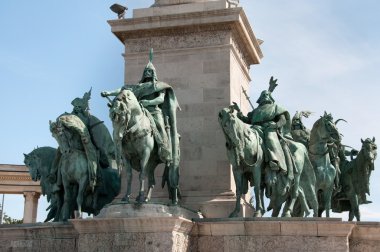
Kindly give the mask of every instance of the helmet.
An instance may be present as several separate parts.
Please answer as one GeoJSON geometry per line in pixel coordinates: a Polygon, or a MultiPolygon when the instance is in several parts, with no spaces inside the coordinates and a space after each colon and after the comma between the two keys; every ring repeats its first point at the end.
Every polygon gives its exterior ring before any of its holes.
{"type": "Polygon", "coordinates": [[[268,99],[269,97],[269,99],[273,104],[275,101],[271,95],[271,92],[269,91],[265,90],[263,91],[262,91],[260,96],[258,100],[257,99],[256,103],[260,104],[265,100],[263,99],[268,99]]]}
{"type": "Polygon", "coordinates": [[[141,81],[140,79],[140,83],[146,82],[145,81],[145,79],[150,78],[148,79],[152,79],[153,82],[157,82],[158,80],[156,70],[152,62],[153,58],[153,49],[151,49],[150,52],[149,57],[149,61],[147,65],[145,66],[141,81]]]}

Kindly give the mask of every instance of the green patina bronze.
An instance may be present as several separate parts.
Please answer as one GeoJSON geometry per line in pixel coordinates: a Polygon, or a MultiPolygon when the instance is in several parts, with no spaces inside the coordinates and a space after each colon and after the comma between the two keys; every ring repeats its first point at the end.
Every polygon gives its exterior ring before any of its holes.
{"type": "Polygon", "coordinates": [[[179,137],[177,130],[176,112],[179,107],[176,97],[172,88],[166,83],[158,81],[156,70],[152,63],[152,59],[153,55],[151,50],[149,62],[145,68],[140,82],[136,85],[126,85],[119,89],[112,91],[105,91],[100,94],[104,97],[115,96],[114,100],[110,101],[110,117],[113,123],[114,132],[113,136],[116,146],[116,159],[119,169],[125,166],[127,173],[127,191],[123,200],[129,202],[131,191],[132,168],[140,172],[139,180],[140,182],[140,188],[139,193],[136,199],[138,203],[149,201],[152,190],[155,184],[154,171],[157,165],[161,163],[165,164],[165,169],[163,177],[162,186],[167,182],[169,193],[169,197],[173,204],[177,204],[179,195],[179,162],[180,158],[179,137]],[[144,196],[144,184],[146,175],[148,178],[148,188],[147,197],[144,196]]]}
{"type": "Polygon", "coordinates": [[[53,219],[56,221],[64,221],[75,216],[74,214],[77,210],[77,216],[81,217],[82,211],[96,215],[105,204],[110,203],[120,190],[120,180],[117,171],[110,167],[115,154],[114,145],[111,136],[107,129],[99,119],[89,113],[89,109],[88,102],[91,96],[91,90],[84,94],[83,98],[77,98],[72,101],[74,108],[71,114],[66,113],[58,117],[55,122],[50,122],[50,129],[59,146],[58,150],[48,147],[39,148],[25,156],[24,162],[29,168],[31,175],[34,180],[40,179],[43,192],[47,195],[50,202],[48,217],[45,221],[53,219]]]}
{"type": "MultiPolygon", "coordinates": [[[[290,117],[288,112],[276,104],[271,94],[277,84],[273,77],[270,79],[270,89],[262,92],[257,102],[260,105],[246,116],[243,116],[236,103],[228,108],[222,110],[219,114],[219,121],[225,134],[227,142],[228,156],[231,163],[234,167],[234,174],[240,171],[244,174],[247,167],[239,165],[245,163],[259,165],[255,162],[261,162],[261,174],[265,178],[263,182],[266,196],[271,199],[268,209],[273,209],[272,216],[278,216],[280,210],[284,202],[286,203],[284,209],[283,216],[291,216],[295,202],[299,198],[303,207],[302,210],[307,216],[309,213],[308,201],[314,210],[316,216],[318,205],[315,190],[315,176],[305,146],[292,140],[290,132],[290,117]],[[238,126],[243,122],[251,125],[251,135],[256,135],[262,142],[257,148],[254,142],[248,141],[249,136],[248,131],[241,131],[242,126],[238,126]],[[262,162],[257,154],[260,147],[263,154],[262,162]],[[234,110],[238,111],[236,120],[232,114],[234,110]],[[251,157],[246,154],[255,149],[251,157]]],[[[239,178],[240,175],[234,176],[236,181],[238,181],[237,188],[238,192],[245,192],[242,182],[244,178],[239,178]]],[[[262,192],[258,193],[257,189],[255,189],[255,196],[257,200],[262,192]]],[[[262,206],[258,204],[256,211],[262,211],[262,206]]],[[[231,216],[235,216],[238,209],[238,205],[231,216]]],[[[257,174],[257,171],[251,172],[251,177],[257,174]]],[[[245,181],[250,180],[246,177],[245,181]]]]}
{"type": "MultiPolygon", "coordinates": [[[[377,154],[375,139],[362,140],[363,145],[360,153],[348,146],[342,144],[341,136],[336,125],[341,119],[334,121],[332,115],[325,112],[314,124],[310,132],[302,122],[302,117],[309,117],[312,113],[308,111],[297,112],[291,122],[288,111],[275,104],[272,92],[277,85],[277,81],[271,77],[269,89],[263,91],[257,101],[258,107],[254,109],[250,101],[253,110],[244,117],[236,103],[220,111],[218,118],[226,139],[227,156],[232,165],[236,186],[237,199],[235,208],[229,217],[236,217],[240,210],[240,197],[248,191],[249,184],[254,187],[256,206],[255,217],[262,216],[264,212],[264,204],[263,197],[264,193],[270,200],[267,210],[273,209],[272,215],[277,217],[282,206],[285,202],[282,217],[289,216],[300,217],[309,215],[309,208],[313,208],[314,216],[321,217],[323,210],[329,218],[331,209],[335,212],[350,211],[349,218],[350,222],[355,217],[360,222],[359,204],[372,203],[365,198],[369,191],[369,179],[377,154]],[[357,158],[349,162],[345,157],[357,155],[357,158]],[[352,150],[346,150],[347,146],[352,150]]],[[[245,97],[250,100],[244,89],[245,97]]]]}
{"type": "Polygon", "coordinates": [[[302,117],[304,117],[308,118],[312,113],[308,111],[302,111],[298,112],[298,110],[292,119],[291,128],[291,134],[294,141],[300,142],[305,145],[308,149],[308,146],[310,138],[310,130],[306,128],[302,121],[302,117]]]}
{"type": "MultiPolygon", "coordinates": [[[[359,205],[371,203],[371,201],[368,201],[366,195],[370,195],[369,184],[371,173],[374,169],[374,162],[377,156],[377,146],[375,143],[375,138],[363,140],[361,140],[362,144],[362,147],[356,158],[351,161],[346,160],[343,150],[340,152],[341,182],[342,191],[333,196],[332,203],[332,208],[334,212],[349,211],[349,219],[351,222],[355,216],[357,221],[360,221],[360,216],[359,205]]],[[[356,154],[355,150],[350,154],[356,154]]]]}
{"type": "Polygon", "coordinates": [[[310,138],[308,146],[310,159],[313,165],[317,180],[316,187],[316,191],[320,193],[319,202],[319,207],[318,216],[320,217],[323,211],[326,211],[326,217],[330,217],[329,213],[331,206],[331,199],[334,188],[334,183],[337,173],[337,169],[330,160],[330,152],[331,146],[340,143],[341,139],[340,135],[331,115],[325,112],[323,116],[315,122],[311,131],[310,138]]]}

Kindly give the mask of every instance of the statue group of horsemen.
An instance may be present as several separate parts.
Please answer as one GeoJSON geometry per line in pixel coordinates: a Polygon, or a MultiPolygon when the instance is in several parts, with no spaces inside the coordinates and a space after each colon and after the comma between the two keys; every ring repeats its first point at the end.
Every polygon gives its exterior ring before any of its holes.
{"type": "MultiPolygon", "coordinates": [[[[82,211],[95,215],[119,194],[121,169],[125,169],[126,183],[126,194],[122,196],[122,201],[130,203],[132,174],[132,169],[139,172],[139,191],[135,200],[139,204],[149,201],[155,184],[154,170],[160,163],[165,166],[161,186],[167,185],[170,203],[176,205],[182,196],[179,189],[180,139],[177,129],[176,113],[179,107],[173,88],[166,83],[158,81],[157,73],[152,63],[152,51],[149,61],[144,70],[140,82],[135,85],[125,85],[120,89],[102,92],[100,96],[108,98],[113,131],[112,137],[101,120],[89,113],[90,91],[72,101],[73,111],[59,116],[54,122],[50,122],[50,131],[59,144],[58,149],[47,147],[38,148],[25,155],[25,163],[29,168],[32,179],[41,181],[42,192],[50,203],[47,220],[64,221],[70,218],[81,216],[82,211]],[[148,191],[144,192],[146,178],[148,191]]],[[[302,118],[311,115],[306,111],[297,112],[292,120],[287,110],[276,104],[272,94],[278,82],[272,78],[269,83],[269,89],[263,91],[257,101],[258,106],[251,111],[245,117],[236,103],[219,111],[218,118],[226,139],[227,156],[232,166],[236,185],[236,206],[230,217],[238,216],[240,209],[240,199],[252,186],[256,201],[255,216],[262,216],[266,210],[272,210],[272,216],[278,216],[282,207],[284,216],[309,216],[310,209],[314,209],[314,216],[320,216],[324,210],[328,218],[330,209],[335,212],[350,211],[349,218],[360,220],[359,204],[369,203],[366,196],[369,192],[369,180],[376,156],[375,138],[362,140],[362,149],[357,151],[342,144],[341,136],[331,115],[326,113],[317,120],[310,132],[302,122],[302,118]],[[268,208],[264,209],[264,194],[270,201],[268,208]]]]}

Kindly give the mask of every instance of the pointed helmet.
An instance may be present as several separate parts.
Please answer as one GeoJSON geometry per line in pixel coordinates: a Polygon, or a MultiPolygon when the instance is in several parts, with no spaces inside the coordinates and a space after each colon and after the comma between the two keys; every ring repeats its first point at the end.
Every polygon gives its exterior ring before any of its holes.
{"type": "Polygon", "coordinates": [[[151,47],[149,57],[149,61],[147,65],[145,66],[143,74],[141,79],[140,82],[141,83],[145,82],[146,77],[147,78],[151,78],[153,82],[157,82],[158,80],[158,79],[157,75],[156,70],[152,62],[153,60],[153,50],[151,47]]]}

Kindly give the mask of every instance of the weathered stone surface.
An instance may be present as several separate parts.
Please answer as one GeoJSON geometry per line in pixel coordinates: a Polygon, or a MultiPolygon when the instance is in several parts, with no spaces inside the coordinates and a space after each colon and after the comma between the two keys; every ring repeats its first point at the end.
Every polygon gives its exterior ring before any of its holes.
{"type": "MultiPolygon", "coordinates": [[[[192,3],[172,5],[170,1],[158,3],[157,7],[135,10],[132,19],[116,20],[109,21],[113,32],[125,46],[125,83],[135,83],[139,81],[142,74],[141,70],[146,62],[146,52],[152,47],[155,52],[154,64],[159,75],[159,79],[170,84],[176,92],[177,97],[182,110],[178,113],[177,120],[178,130],[181,135],[181,178],[180,185],[183,198],[181,203],[190,208],[196,210],[200,209],[206,217],[227,217],[233,209],[235,187],[230,166],[226,158],[225,143],[224,138],[217,121],[217,114],[221,108],[230,105],[233,100],[239,102],[244,112],[248,111],[248,102],[241,98],[241,87],[248,89],[250,79],[249,74],[249,65],[258,64],[262,55],[258,42],[254,35],[243,10],[239,8],[227,8],[226,1],[191,1],[192,3]],[[215,203],[222,204],[219,208],[215,203]]],[[[156,187],[153,194],[153,200],[159,202],[162,198],[162,190],[156,187]]],[[[245,207],[242,214],[251,214],[250,208],[245,207]]]]}
{"type": "Polygon", "coordinates": [[[71,251],[77,251],[77,242],[78,234],[71,224],[55,223],[46,223],[42,224],[4,225],[0,225],[0,251],[71,251]]]}
{"type": "Polygon", "coordinates": [[[278,218],[274,219],[266,218],[205,219],[197,219],[193,222],[180,218],[173,217],[159,218],[145,218],[131,218],[70,220],[68,224],[60,223],[35,224],[31,225],[0,225],[0,251],[153,251],[237,251],[373,251],[378,251],[380,246],[380,240],[378,236],[380,229],[380,223],[352,223],[342,222],[335,219],[330,220],[315,218],[293,221],[289,218],[278,218]],[[322,228],[317,235],[299,235],[297,232],[289,233],[290,223],[292,228],[305,229],[311,234],[310,227],[322,228]],[[282,232],[281,226],[287,226],[287,232],[282,232]],[[306,228],[305,223],[311,226],[306,228]]]}
{"type": "Polygon", "coordinates": [[[197,213],[183,208],[179,206],[169,206],[161,204],[143,204],[139,205],[135,204],[117,203],[113,203],[103,208],[99,214],[95,218],[141,218],[146,218],[148,215],[150,218],[155,217],[180,217],[188,219],[203,217],[197,213]]]}

